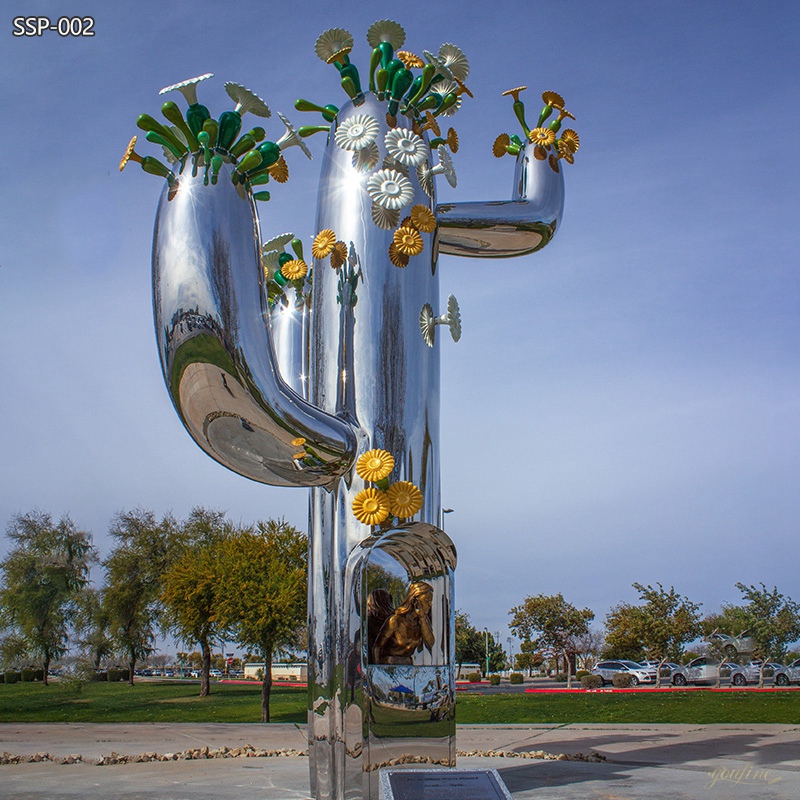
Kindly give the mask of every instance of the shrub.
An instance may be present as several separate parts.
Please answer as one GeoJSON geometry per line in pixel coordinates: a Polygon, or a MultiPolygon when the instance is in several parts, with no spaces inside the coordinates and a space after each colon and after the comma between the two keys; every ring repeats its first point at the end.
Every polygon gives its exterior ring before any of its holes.
{"type": "Polygon", "coordinates": [[[130,670],[127,668],[120,669],[114,668],[109,668],[107,672],[107,680],[110,682],[119,682],[128,681],[130,677],[130,670]]]}
{"type": "Polygon", "coordinates": [[[554,678],[555,681],[560,682],[565,682],[567,681],[567,677],[566,673],[558,673],[554,678]]]}
{"type": "Polygon", "coordinates": [[[612,677],[612,683],[615,688],[629,688],[632,684],[632,675],[625,672],[617,672],[612,677]]]}
{"type": "Polygon", "coordinates": [[[6,683],[5,682],[5,674],[4,672],[0,672],[0,684],[6,683]]]}
{"type": "Polygon", "coordinates": [[[20,677],[22,682],[30,682],[43,681],[44,674],[43,669],[29,668],[21,669],[20,677]]]}
{"type": "Polygon", "coordinates": [[[88,680],[92,682],[104,682],[108,680],[108,675],[106,671],[91,671],[88,676],[88,680]]]}
{"type": "Polygon", "coordinates": [[[466,681],[473,683],[481,682],[481,674],[476,672],[472,673],[468,673],[466,677],[466,681]]]}
{"type": "Polygon", "coordinates": [[[6,670],[4,675],[6,684],[12,684],[16,683],[21,680],[21,673],[17,671],[11,670],[6,670]]]}
{"type": "Polygon", "coordinates": [[[523,674],[518,672],[512,672],[509,676],[509,682],[512,684],[522,684],[524,680],[523,674]]]}
{"type": "Polygon", "coordinates": [[[588,670],[582,669],[576,671],[574,677],[579,680],[580,680],[585,676],[591,674],[588,670]]]}
{"type": "Polygon", "coordinates": [[[501,676],[496,674],[490,674],[489,679],[490,685],[499,685],[501,681],[501,676]]]}
{"type": "Polygon", "coordinates": [[[596,689],[602,687],[603,683],[601,676],[588,673],[580,677],[581,689],[596,689]]]}

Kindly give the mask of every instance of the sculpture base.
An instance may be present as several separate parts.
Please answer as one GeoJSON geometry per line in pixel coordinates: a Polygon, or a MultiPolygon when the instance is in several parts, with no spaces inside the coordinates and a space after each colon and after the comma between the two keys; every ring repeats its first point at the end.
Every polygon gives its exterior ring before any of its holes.
{"type": "Polygon", "coordinates": [[[495,769],[387,769],[380,772],[380,800],[451,800],[455,798],[462,800],[512,800],[512,796],[495,769]]]}

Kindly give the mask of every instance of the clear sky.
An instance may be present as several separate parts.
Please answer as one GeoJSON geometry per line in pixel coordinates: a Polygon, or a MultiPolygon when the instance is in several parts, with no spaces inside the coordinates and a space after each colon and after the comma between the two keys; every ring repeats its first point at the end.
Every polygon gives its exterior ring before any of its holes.
{"type": "MultiPolygon", "coordinates": [[[[533,117],[543,89],[562,93],[582,142],[574,166],[566,165],[567,202],[563,226],[551,246],[531,257],[493,262],[441,257],[442,295],[457,294],[465,331],[459,344],[443,341],[442,434],[443,504],[454,509],[446,524],[459,549],[456,604],[505,640],[509,609],[528,594],[557,592],[603,617],[611,605],[636,598],[631,581],[672,585],[711,611],[740,597],[734,583],[763,581],[800,600],[797,565],[800,511],[798,199],[800,107],[799,4],[791,2],[601,2],[375,3],[139,2],[122,7],[86,0],[68,12],[95,18],[94,38],[13,38],[12,13],[61,15],[64,4],[20,2],[0,19],[0,144],[0,340],[3,352],[0,527],[15,513],[40,508],[92,531],[100,553],[108,553],[107,525],[116,511],[139,506],[184,517],[194,505],[218,508],[245,522],[278,515],[305,529],[306,491],[255,485],[212,462],[187,436],[169,402],[158,366],[151,311],[150,248],[160,180],[133,166],[120,175],[116,166],[142,112],[159,115],[161,87],[207,71],[217,75],[201,87],[201,98],[216,115],[231,106],[223,82],[242,82],[298,124],[316,124],[316,116],[293,111],[298,95],[323,104],[343,102],[336,71],[315,58],[314,40],[326,27],[347,27],[357,40],[352,59],[366,73],[369,53],[364,34],[373,20],[391,17],[407,28],[406,48],[419,53],[453,41],[470,59],[473,94],[453,120],[461,139],[457,190],[439,183],[439,200],[508,199],[514,162],[490,155],[493,138],[517,127],[505,90],[524,83],[533,117]]],[[[287,152],[293,178],[260,207],[264,238],[289,230],[307,240],[314,234],[314,196],[319,164],[287,152]]],[[[269,136],[282,132],[276,116],[265,124],[269,136]]],[[[309,145],[318,157],[324,144],[318,136],[309,145]]],[[[158,149],[142,140],[139,151],[156,155],[158,149]]]]}

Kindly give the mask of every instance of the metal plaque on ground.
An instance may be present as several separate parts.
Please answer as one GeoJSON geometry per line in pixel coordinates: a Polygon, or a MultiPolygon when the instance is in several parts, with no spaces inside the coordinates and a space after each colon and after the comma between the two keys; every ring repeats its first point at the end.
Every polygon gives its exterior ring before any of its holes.
{"type": "Polygon", "coordinates": [[[380,772],[380,797],[384,800],[514,800],[495,769],[401,769],[395,770],[385,769],[380,772]]]}

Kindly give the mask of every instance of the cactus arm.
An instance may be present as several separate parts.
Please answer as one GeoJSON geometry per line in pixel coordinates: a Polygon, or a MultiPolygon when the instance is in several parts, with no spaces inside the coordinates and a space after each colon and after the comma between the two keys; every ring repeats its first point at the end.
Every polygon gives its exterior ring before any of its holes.
{"type": "Polygon", "coordinates": [[[258,482],[282,486],[330,486],[353,465],[357,444],[353,427],[347,420],[322,411],[304,400],[283,381],[277,365],[269,333],[257,221],[252,200],[235,188],[230,179],[231,165],[224,165],[217,186],[203,186],[202,170],[194,177],[188,161],[179,179],[177,191],[163,190],[157,216],[153,250],[153,283],[156,332],[164,379],[175,409],[193,439],[212,458],[237,473],[258,482]]]}
{"type": "Polygon", "coordinates": [[[513,199],[508,201],[467,202],[440,204],[437,208],[439,253],[460,256],[494,258],[509,257],[529,254],[543,248],[554,236],[563,214],[564,198],[563,169],[556,174],[547,161],[539,161],[533,157],[533,145],[528,142],[518,156],[515,169],[513,199]]]}

